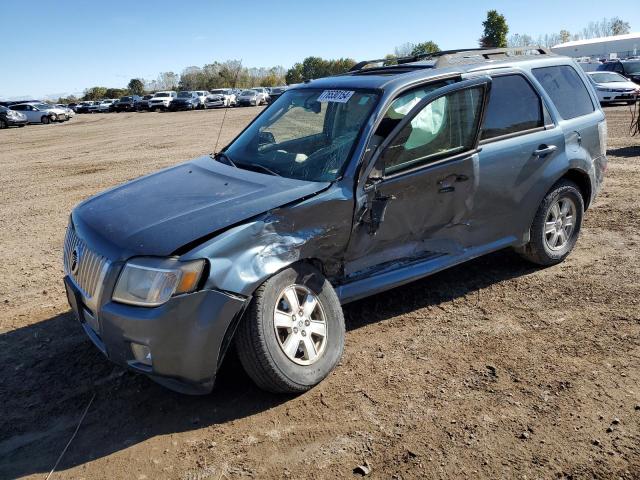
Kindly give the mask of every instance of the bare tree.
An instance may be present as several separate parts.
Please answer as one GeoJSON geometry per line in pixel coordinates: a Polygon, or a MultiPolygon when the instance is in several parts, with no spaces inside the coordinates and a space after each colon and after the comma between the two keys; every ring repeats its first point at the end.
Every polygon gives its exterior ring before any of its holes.
{"type": "Polygon", "coordinates": [[[410,42],[406,42],[394,48],[394,55],[397,57],[402,57],[409,56],[415,47],[415,44],[414,44],[410,42]]]}
{"type": "Polygon", "coordinates": [[[510,36],[507,40],[507,46],[515,48],[532,46],[536,45],[532,37],[526,34],[519,34],[515,34],[510,36]]]}

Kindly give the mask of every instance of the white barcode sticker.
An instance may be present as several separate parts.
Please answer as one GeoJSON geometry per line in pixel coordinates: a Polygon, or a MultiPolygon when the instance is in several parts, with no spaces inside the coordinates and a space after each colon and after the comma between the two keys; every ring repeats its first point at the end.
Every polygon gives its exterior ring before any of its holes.
{"type": "Polygon", "coordinates": [[[355,92],[354,91],[340,90],[324,90],[318,98],[317,102],[331,102],[344,103],[348,102],[351,97],[355,92]]]}

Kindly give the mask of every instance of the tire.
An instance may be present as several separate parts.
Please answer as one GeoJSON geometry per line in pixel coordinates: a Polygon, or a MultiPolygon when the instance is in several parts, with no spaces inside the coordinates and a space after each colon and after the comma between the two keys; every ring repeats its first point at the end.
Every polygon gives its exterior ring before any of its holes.
{"type": "Polygon", "coordinates": [[[259,388],[276,393],[296,393],[308,390],[324,379],[335,367],[343,353],[345,332],[343,312],[337,296],[331,285],[319,271],[307,264],[297,264],[278,273],[263,283],[256,291],[250,305],[239,326],[235,338],[237,353],[245,370],[259,388]],[[291,298],[290,291],[297,291],[297,298],[308,298],[309,293],[318,301],[310,314],[305,313],[301,316],[292,310],[285,298],[291,298]],[[276,307],[280,313],[280,325],[275,327],[276,307]],[[284,353],[287,346],[290,353],[284,353]]]}
{"type": "Polygon", "coordinates": [[[4,129],[8,128],[8,125],[6,121],[2,119],[0,119],[0,129],[4,129]]]}
{"type": "Polygon", "coordinates": [[[533,263],[544,266],[554,265],[563,261],[572,251],[577,241],[580,232],[584,211],[584,202],[581,192],[575,183],[567,180],[561,180],[552,187],[543,200],[531,225],[529,242],[523,246],[515,249],[523,258],[533,263]],[[557,206],[557,211],[553,208],[557,206]]]}
{"type": "Polygon", "coordinates": [[[629,105],[633,105],[637,102],[635,100],[633,101],[627,101],[626,104],[629,105]]]}
{"type": "Polygon", "coordinates": [[[47,116],[43,116],[41,119],[41,123],[46,125],[50,123],[50,118],[47,116]]]}

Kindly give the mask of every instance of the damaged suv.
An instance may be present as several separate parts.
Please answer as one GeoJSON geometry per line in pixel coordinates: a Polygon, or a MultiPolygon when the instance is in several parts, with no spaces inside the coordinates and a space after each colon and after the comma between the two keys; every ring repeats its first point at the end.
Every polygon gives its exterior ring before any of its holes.
{"type": "Polygon", "coordinates": [[[496,250],[511,247],[535,264],[552,265],[563,261],[575,246],[585,212],[600,189],[606,165],[606,121],[590,82],[573,61],[538,49],[528,52],[493,50],[441,52],[430,57],[401,58],[392,66],[376,60],[363,62],[346,74],[306,82],[284,92],[221,151],[143,177],[90,198],[73,209],[64,246],[65,283],[69,301],[87,335],[110,360],[147,375],[170,388],[187,393],[209,393],[226,352],[234,345],[247,374],[263,389],[276,392],[299,392],[311,388],[330,373],[342,356],[345,333],[342,304],[387,290],[496,250]]]}

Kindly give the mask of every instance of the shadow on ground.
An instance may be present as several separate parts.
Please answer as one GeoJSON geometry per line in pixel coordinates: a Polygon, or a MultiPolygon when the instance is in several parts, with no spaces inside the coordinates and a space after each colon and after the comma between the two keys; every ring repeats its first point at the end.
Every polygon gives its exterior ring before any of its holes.
{"type": "Polygon", "coordinates": [[[631,145],[633,146],[628,146],[624,147],[608,149],[607,151],[607,155],[610,156],[625,158],[634,158],[640,156],[640,146],[636,145],[631,145]]]}
{"type": "MultiPolygon", "coordinates": [[[[72,434],[91,397],[96,395],[76,439],[58,467],[60,471],[106,456],[158,435],[189,431],[227,422],[262,412],[287,401],[292,397],[274,395],[258,390],[244,373],[234,355],[229,355],[220,372],[214,392],[210,395],[198,397],[185,396],[168,391],[141,375],[130,373],[109,363],[85,337],[70,312],[0,335],[0,364],[4,370],[0,390],[0,478],[10,478],[49,471],[72,434]]],[[[412,284],[344,306],[349,331],[429,305],[434,305],[472,293],[489,285],[532,272],[533,268],[507,250],[474,261],[412,284]]]]}

